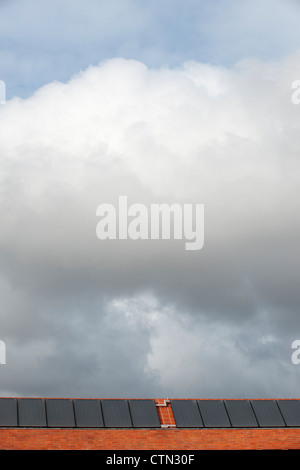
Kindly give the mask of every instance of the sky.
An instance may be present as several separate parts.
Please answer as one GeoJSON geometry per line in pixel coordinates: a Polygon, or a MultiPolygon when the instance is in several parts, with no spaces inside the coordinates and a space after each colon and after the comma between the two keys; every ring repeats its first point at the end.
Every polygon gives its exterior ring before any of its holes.
{"type": "Polygon", "coordinates": [[[0,0],[0,79],[6,84],[6,103],[0,105],[0,336],[6,347],[6,364],[0,364],[0,396],[17,396],[120,398],[299,398],[300,366],[292,361],[292,343],[300,338],[299,242],[300,156],[300,106],[292,98],[294,81],[300,80],[300,2],[296,0],[160,0],[63,0],[0,0]],[[127,196],[128,205],[141,204],[149,211],[153,204],[204,205],[204,246],[198,250],[186,250],[184,240],[164,239],[98,239],[98,205],[110,204],[118,210],[119,196],[127,196]]]}

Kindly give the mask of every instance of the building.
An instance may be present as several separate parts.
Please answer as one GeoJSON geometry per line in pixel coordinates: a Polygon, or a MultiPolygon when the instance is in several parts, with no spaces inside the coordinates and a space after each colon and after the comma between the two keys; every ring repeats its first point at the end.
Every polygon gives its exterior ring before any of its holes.
{"type": "Polygon", "coordinates": [[[53,398],[0,398],[0,450],[15,450],[88,450],[152,450],[201,450],[205,449],[218,450],[300,449],[300,399],[181,399],[83,399],[53,398]]]}

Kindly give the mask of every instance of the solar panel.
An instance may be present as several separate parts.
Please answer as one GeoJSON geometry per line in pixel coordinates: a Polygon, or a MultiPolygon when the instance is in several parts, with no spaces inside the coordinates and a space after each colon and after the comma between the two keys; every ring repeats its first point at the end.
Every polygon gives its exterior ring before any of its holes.
{"type": "Polygon", "coordinates": [[[106,427],[132,427],[132,424],[130,416],[128,404],[127,400],[115,399],[109,399],[105,400],[102,400],[102,409],[103,413],[104,423],[106,427]]]}
{"type": "Polygon", "coordinates": [[[231,422],[233,427],[257,427],[258,425],[254,413],[248,400],[225,400],[225,403],[229,416],[231,422]]]}
{"type": "Polygon", "coordinates": [[[154,400],[142,400],[129,400],[129,404],[133,425],[135,427],[160,427],[160,422],[158,417],[156,405],[154,400]]]}
{"type": "Polygon", "coordinates": [[[222,400],[198,400],[198,404],[202,417],[205,427],[231,427],[230,421],[227,414],[224,404],[222,400]]]}
{"type": "Polygon", "coordinates": [[[74,413],[72,399],[46,399],[46,407],[48,426],[51,427],[74,427],[75,425],[74,413]]]}
{"type": "Polygon", "coordinates": [[[18,426],[17,411],[17,400],[12,398],[0,398],[0,426],[18,426]]]}
{"type": "Polygon", "coordinates": [[[175,421],[177,427],[203,427],[203,425],[199,410],[197,404],[195,400],[171,400],[171,404],[175,421]]]}
{"type": "Polygon", "coordinates": [[[278,400],[277,402],[284,419],[287,426],[294,427],[299,427],[300,425],[300,400],[289,399],[287,400],[278,400]]]}
{"type": "Polygon", "coordinates": [[[19,426],[32,427],[36,426],[40,427],[44,427],[47,425],[46,420],[46,416],[45,403],[43,399],[35,399],[28,398],[24,399],[18,399],[19,426]]]}
{"type": "Polygon", "coordinates": [[[74,406],[76,425],[78,427],[102,427],[104,426],[101,408],[99,400],[89,399],[74,399],[74,406]]]}
{"type": "Polygon", "coordinates": [[[251,403],[255,413],[259,426],[264,427],[284,427],[285,424],[278,407],[275,400],[252,400],[251,403]]]}

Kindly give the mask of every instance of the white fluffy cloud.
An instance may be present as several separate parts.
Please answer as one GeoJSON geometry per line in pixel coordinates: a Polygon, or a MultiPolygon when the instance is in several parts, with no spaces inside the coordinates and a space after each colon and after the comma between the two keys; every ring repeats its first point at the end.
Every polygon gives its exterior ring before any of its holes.
{"type": "Polygon", "coordinates": [[[2,306],[0,311],[3,337],[13,361],[6,369],[3,390],[60,394],[87,394],[84,384],[89,384],[89,393],[95,393],[101,383],[105,395],[154,394],[170,389],[173,394],[217,394],[238,395],[232,384],[240,377],[240,392],[271,394],[266,382],[259,388],[262,378],[268,377],[278,393],[292,393],[295,380],[289,349],[297,323],[300,301],[298,285],[299,195],[299,108],[291,102],[291,84],[299,75],[299,53],[277,62],[265,63],[255,60],[243,61],[229,69],[189,61],[176,69],[149,69],[141,62],[116,59],[107,61],[78,74],[67,83],[52,82],[25,100],[16,97],[0,108],[0,245],[2,306]],[[183,241],[100,241],[96,236],[96,208],[101,202],[117,203],[119,195],[126,194],[130,203],[205,203],[205,246],[200,252],[185,252],[183,241]],[[146,293],[156,300],[155,315],[146,302],[135,302],[146,293]],[[226,364],[221,362],[217,353],[219,347],[226,350],[226,364]],[[27,377],[18,373],[25,361],[27,377]],[[283,386],[279,375],[283,369],[287,379],[283,386]],[[177,367],[167,365],[175,355],[177,367]],[[251,330],[250,339],[244,339],[247,329],[251,330]],[[41,370],[50,371],[41,380],[41,370]],[[127,313],[134,310],[134,320],[127,313]]]}

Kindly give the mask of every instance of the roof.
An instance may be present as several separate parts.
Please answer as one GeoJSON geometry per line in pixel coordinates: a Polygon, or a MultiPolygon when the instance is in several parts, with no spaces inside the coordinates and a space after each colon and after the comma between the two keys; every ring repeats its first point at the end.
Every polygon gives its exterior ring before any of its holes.
{"type": "Polygon", "coordinates": [[[0,398],[0,427],[11,428],[135,428],[159,428],[163,427],[186,428],[283,428],[300,427],[300,399],[137,399],[48,398],[0,398]]]}

